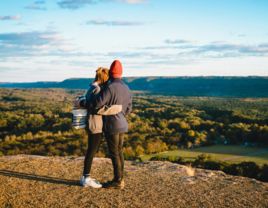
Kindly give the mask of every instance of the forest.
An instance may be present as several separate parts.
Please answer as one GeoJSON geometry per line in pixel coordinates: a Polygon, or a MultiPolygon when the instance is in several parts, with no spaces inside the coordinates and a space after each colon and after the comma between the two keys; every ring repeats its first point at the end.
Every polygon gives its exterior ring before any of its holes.
{"type": "MultiPolygon", "coordinates": [[[[129,129],[129,133],[125,136],[124,149],[125,158],[138,157],[142,155],[162,152],[168,150],[174,150],[180,148],[196,148],[200,146],[219,144],[248,144],[253,146],[264,147],[268,147],[268,103],[266,98],[250,99],[246,98],[244,99],[200,97],[186,97],[155,95],[149,95],[145,92],[137,91],[133,91],[133,109],[131,113],[127,118],[129,129]]],[[[58,155],[62,156],[67,155],[85,155],[87,148],[87,135],[85,130],[77,130],[73,128],[71,119],[73,103],[76,96],[85,94],[85,90],[71,89],[58,89],[54,88],[46,89],[40,89],[32,88],[28,89],[18,88],[0,88],[0,155],[29,154],[53,156],[58,155]]],[[[97,154],[101,157],[109,156],[107,144],[104,135],[97,154]]]]}

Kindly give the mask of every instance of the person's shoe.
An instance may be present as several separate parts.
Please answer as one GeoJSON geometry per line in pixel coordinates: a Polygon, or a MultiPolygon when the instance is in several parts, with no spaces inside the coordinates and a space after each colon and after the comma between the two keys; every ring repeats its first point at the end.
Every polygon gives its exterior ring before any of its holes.
{"type": "Polygon", "coordinates": [[[119,181],[113,181],[115,180],[111,181],[106,182],[108,183],[103,184],[103,187],[109,189],[123,189],[124,187],[124,181],[123,179],[119,181]]]}
{"type": "Polygon", "coordinates": [[[87,178],[84,177],[84,181],[83,179],[82,186],[84,187],[99,188],[103,187],[102,186],[102,185],[97,182],[94,181],[96,180],[89,177],[85,177],[87,178]]]}

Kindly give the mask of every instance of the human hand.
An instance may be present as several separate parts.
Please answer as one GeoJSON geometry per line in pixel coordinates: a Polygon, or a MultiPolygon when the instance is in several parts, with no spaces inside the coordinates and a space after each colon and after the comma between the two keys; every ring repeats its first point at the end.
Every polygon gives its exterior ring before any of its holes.
{"type": "Polygon", "coordinates": [[[82,99],[80,99],[76,101],[75,102],[74,107],[76,108],[80,108],[81,106],[80,105],[80,101],[82,99]]]}

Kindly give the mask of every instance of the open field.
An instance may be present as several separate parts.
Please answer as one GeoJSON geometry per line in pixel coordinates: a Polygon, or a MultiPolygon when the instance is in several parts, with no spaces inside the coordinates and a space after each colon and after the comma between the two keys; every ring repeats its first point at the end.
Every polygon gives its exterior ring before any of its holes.
{"type": "Polygon", "coordinates": [[[225,160],[232,163],[240,163],[244,161],[250,162],[248,161],[253,161],[257,164],[268,164],[268,152],[266,153],[264,153],[256,155],[251,156],[247,156],[240,158],[229,160],[225,160]]]}
{"type": "MultiPolygon", "coordinates": [[[[262,152],[266,150],[267,149],[260,148],[244,147],[227,145],[229,146],[221,145],[214,145],[212,146],[202,147],[191,149],[183,149],[171,151],[162,154],[158,154],[146,155],[141,157],[143,161],[151,160],[149,159],[157,155],[164,157],[175,156],[176,158],[183,157],[187,160],[193,160],[199,155],[203,153],[207,154],[211,154],[216,160],[221,160],[226,158],[230,158],[242,155],[245,155],[258,152],[262,152]]],[[[236,163],[244,161],[252,161],[258,164],[261,164],[268,163],[268,153],[262,153],[264,154],[260,154],[249,156],[247,156],[235,159],[227,160],[225,160],[232,163],[236,163]]]]}

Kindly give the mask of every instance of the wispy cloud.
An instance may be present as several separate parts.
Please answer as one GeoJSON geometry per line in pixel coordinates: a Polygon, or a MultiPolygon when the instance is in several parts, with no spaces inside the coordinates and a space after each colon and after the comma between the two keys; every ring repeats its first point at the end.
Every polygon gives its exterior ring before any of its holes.
{"type": "Polygon", "coordinates": [[[27,5],[26,9],[41,10],[46,10],[46,8],[42,7],[41,7],[37,4],[33,4],[28,6],[27,5]]]}
{"type": "Polygon", "coordinates": [[[107,1],[115,2],[119,2],[131,4],[140,4],[149,5],[150,3],[150,1],[146,0],[148,1],[144,0],[109,0],[107,1]]]}
{"type": "Polygon", "coordinates": [[[33,32],[13,33],[0,33],[0,57],[7,57],[36,56],[45,55],[43,56],[52,55],[59,55],[63,53],[67,53],[73,51],[73,49],[65,46],[70,45],[74,45],[70,41],[66,40],[62,37],[61,33],[56,31],[31,31],[33,32]]]}
{"type": "Polygon", "coordinates": [[[24,22],[19,22],[19,23],[15,25],[26,25],[26,23],[24,22]]]}
{"type": "Polygon", "coordinates": [[[177,55],[173,54],[158,53],[152,52],[133,52],[123,51],[121,52],[108,52],[105,56],[111,57],[114,58],[143,58],[156,59],[156,58],[160,59],[164,59],[173,57],[173,58],[177,55]]]}
{"type": "Polygon", "coordinates": [[[183,39],[168,39],[164,41],[169,44],[186,43],[195,43],[196,41],[195,40],[183,39]]]}
{"type": "Polygon", "coordinates": [[[2,42],[2,44],[6,44],[25,45],[70,45],[72,44],[68,41],[63,39],[60,32],[54,31],[46,31],[42,32],[38,31],[31,31],[33,32],[13,33],[1,33],[0,35],[0,39],[2,42]]]}
{"type": "Polygon", "coordinates": [[[39,1],[33,2],[36,4],[44,4],[46,2],[41,0],[39,1]]]}
{"type": "Polygon", "coordinates": [[[258,45],[240,44],[234,43],[215,43],[213,44],[209,44],[201,46],[200,46],[196,49],[189,52],[184,53],[180,53],[180,55],[193,55],[206,57],[217,58],[235,57],[254,56],[268,56],[268,45],[267,43],[263,43],[258,45]]]}
{"type": "Polygon", "coordinates": [[[259,44],[259,47],[268,47],[268,42],[266,43],[259,44]]]}
{"type": "Polygon", "coordinates": [[[15,15],[13,16],[0,16],[0,20],[14,20],[19,19],[22,17],[19,15],[15,15]]]}
{"type": "Polygon", "coordinates": [[[86,24],[102,25],[115,26],[133,26],[145,24],[141,22],[137,22],[123,21],[112,21],[96,20],[90,20],[92,21],[88,21],[86,24]]]}
{"type": "MultiPolygon", "coordinates": [[[[215,41],[208,44],[202,45],[189,44],[176,46],[172,45],[160,46],[155,46],[139,48],[136,49],[145,50],[159,50],[174,49],[178,49],[179,51],[178,55],[179,57],[192,58],[192,57],[199,58],[219,58],[240,57],[253,56],[257,57],[268,56],[268,42],[264,43],[261,43],[257,45],[253,45],[240,43],[229,43],[225,41],[215,41]]],[[[176,41],[182,43],[186,42],[186,38],[178,41],[176,41]]]]}
{"type": "Polygon", "coordinates": [[[86,5],[95,4],[103,2],[115,2],[131,4],[138,4],[149,5],[150,3],[150,1],[144,0],[61,0],[61,1],[57,3],[61,8],[68,9],[78,9],[86,5]]]}
{"type": "Polygon", "coordinates": [[[211,42],[211,44],[223,44],[228,42],[225,41],[215,41],[211,42]]]}
{"type": "Polygon", "coordinates": [[[151,50],[164,49],[187,49],[196,48],[199,46],[193,45],[183,45],[179,46],[158,46],[144,47],[139,49],[147,50],[151,50]]]}
{"type": "Polygon", "coordinates": [[[145,62],[145,64],[154,65],[165,65],[163,66],[170,65],[176,66],[181,65],[188,65],[195,64],[199,63],[199,61],[194,59],[184,59],[176,58],[174,59],[158,60],[153,60],[145,62]]]}

